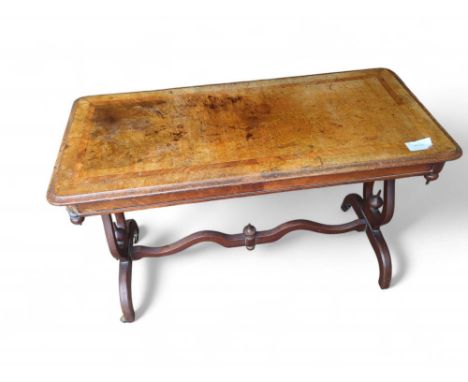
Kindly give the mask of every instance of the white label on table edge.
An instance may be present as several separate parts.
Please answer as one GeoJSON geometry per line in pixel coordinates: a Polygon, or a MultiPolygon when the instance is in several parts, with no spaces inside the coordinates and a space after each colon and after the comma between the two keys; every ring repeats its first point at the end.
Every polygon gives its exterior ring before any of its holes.
{"type": "Polygon", "coordinates": [[[410,142],[405,142],[405,144],[410,151],[417,151],[426,150],[432,147],[432,141],[430,137],[426,138],[410,142]]]}

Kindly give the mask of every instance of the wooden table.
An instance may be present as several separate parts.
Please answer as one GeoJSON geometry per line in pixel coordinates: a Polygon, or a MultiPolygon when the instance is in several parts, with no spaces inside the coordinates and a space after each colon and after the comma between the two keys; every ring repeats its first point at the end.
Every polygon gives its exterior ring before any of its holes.
{"type": "Polygon", "coordinates": [[[55,205],[66,206],[73,224],[81,224],[86,216],[101,215],[111,254],[120,262],[119,289],[124,322],[135,319],[131,293],[132,260],[174,254],[202,241],[211,241],[226,247],[244,246],[253,250],[255,245],[276,241],[292,230],[306,230],[330,234],[352,231],[365,231],[376,254],[380,270],[379,287],[388,289],[391,279],[391,257],[379,227],[391,221],[394,209],[395,179],[413,176],[424,176],[428,182],[436,179],[445,162],[461,157],[461,149],[394,73],[387,69],[371,69],[330,74],[153,91],[82,97],[74,103],[48,191],[48,201],[55,205]],[[306,220],[290,221],[262,232],[249,224],[239,234],[226,234],[214,231],[200,231],[171,244],[159,247],[136,246],[138,227],[135,221],[124,218],[124,212],[156,207],[358,182],[363,184],[363,195],[349,194],[343,199],[342,210],[354,209],[355,220],[339,225],[326,225],[306,220]],[[419,151],[410,151],[404,143],[431,137],[432,147],[419,151]],[[383,181],[383,193],[374,191],[374,181],[383,181]]]}

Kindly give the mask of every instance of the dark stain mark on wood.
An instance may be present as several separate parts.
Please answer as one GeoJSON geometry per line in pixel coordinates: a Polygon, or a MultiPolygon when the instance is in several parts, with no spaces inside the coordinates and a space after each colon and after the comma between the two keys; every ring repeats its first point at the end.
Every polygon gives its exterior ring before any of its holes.
{"type": "Polygon", "coordinates": [[[242,101],[242,97],[240,96],[228,96],[227,99],[233,104],[234,104],[240,101],[241,99],[242,101]]]}
{"type": "Polygon", "coordinates": [[[176,142],[178,141],[186,135],[187,133],[184,129],[184,125],[182,124],[178,124],[177,126],[177,130],[173,132],[172,133],[173,140],[176,142]]]}
{"type": "Polygon", "coordinates": [[[203,100],[203,105],[208,108],[212,110],[216,110],[224,108],[228,105],[232,105],[242,100],[242,96],[230,96],[220,97],[216,96],[208,95],[204,101],[203,100]]]}

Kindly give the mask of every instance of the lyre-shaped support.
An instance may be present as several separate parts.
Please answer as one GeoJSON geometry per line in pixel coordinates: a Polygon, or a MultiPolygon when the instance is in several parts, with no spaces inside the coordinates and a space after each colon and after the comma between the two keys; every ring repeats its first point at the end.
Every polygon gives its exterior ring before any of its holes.
{"type": "Polygon", "coordinates": [[[392,266],[390,252],[380,229],[381,226],[388,223],[393,216],[394,211],[395,193],[395,179],[384,180],[383,199],[382,199],[380,190],[376,195],[373,190],[374,186],[374,182],[370,182],[364,183],[363,192],[363,198],[357,194],[350,194],[344,200],[341,207],[343,211],[347,211],[351,206],[358,217],[364,219],[366,223],[365,229],[368,238],[374,250],[378,260],[380,273],[379,280],[379,284],[382,289],[387,289],[390,285],[392,274],[392,266]]]}

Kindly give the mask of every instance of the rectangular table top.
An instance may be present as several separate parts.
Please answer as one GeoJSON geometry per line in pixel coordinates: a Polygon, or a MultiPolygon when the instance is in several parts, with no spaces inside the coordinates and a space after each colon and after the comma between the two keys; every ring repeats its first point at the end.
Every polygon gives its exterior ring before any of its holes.
{"type": "Polygon", "coordinates": [[[388,69],[369,69],[339,73],[142,92],[81,97],[74,104],[48,192],[48,199],[52,204],[73,206],[82,214],[93,214],[105,211],[135,209],[146,207],[286,190],[419,174],[427,172],[428,166],[458,158],[462,151],[395,74],[388,69]],[[430,137],[434,146],[424,151],[409,151],[404,143],[430,137]]]}

